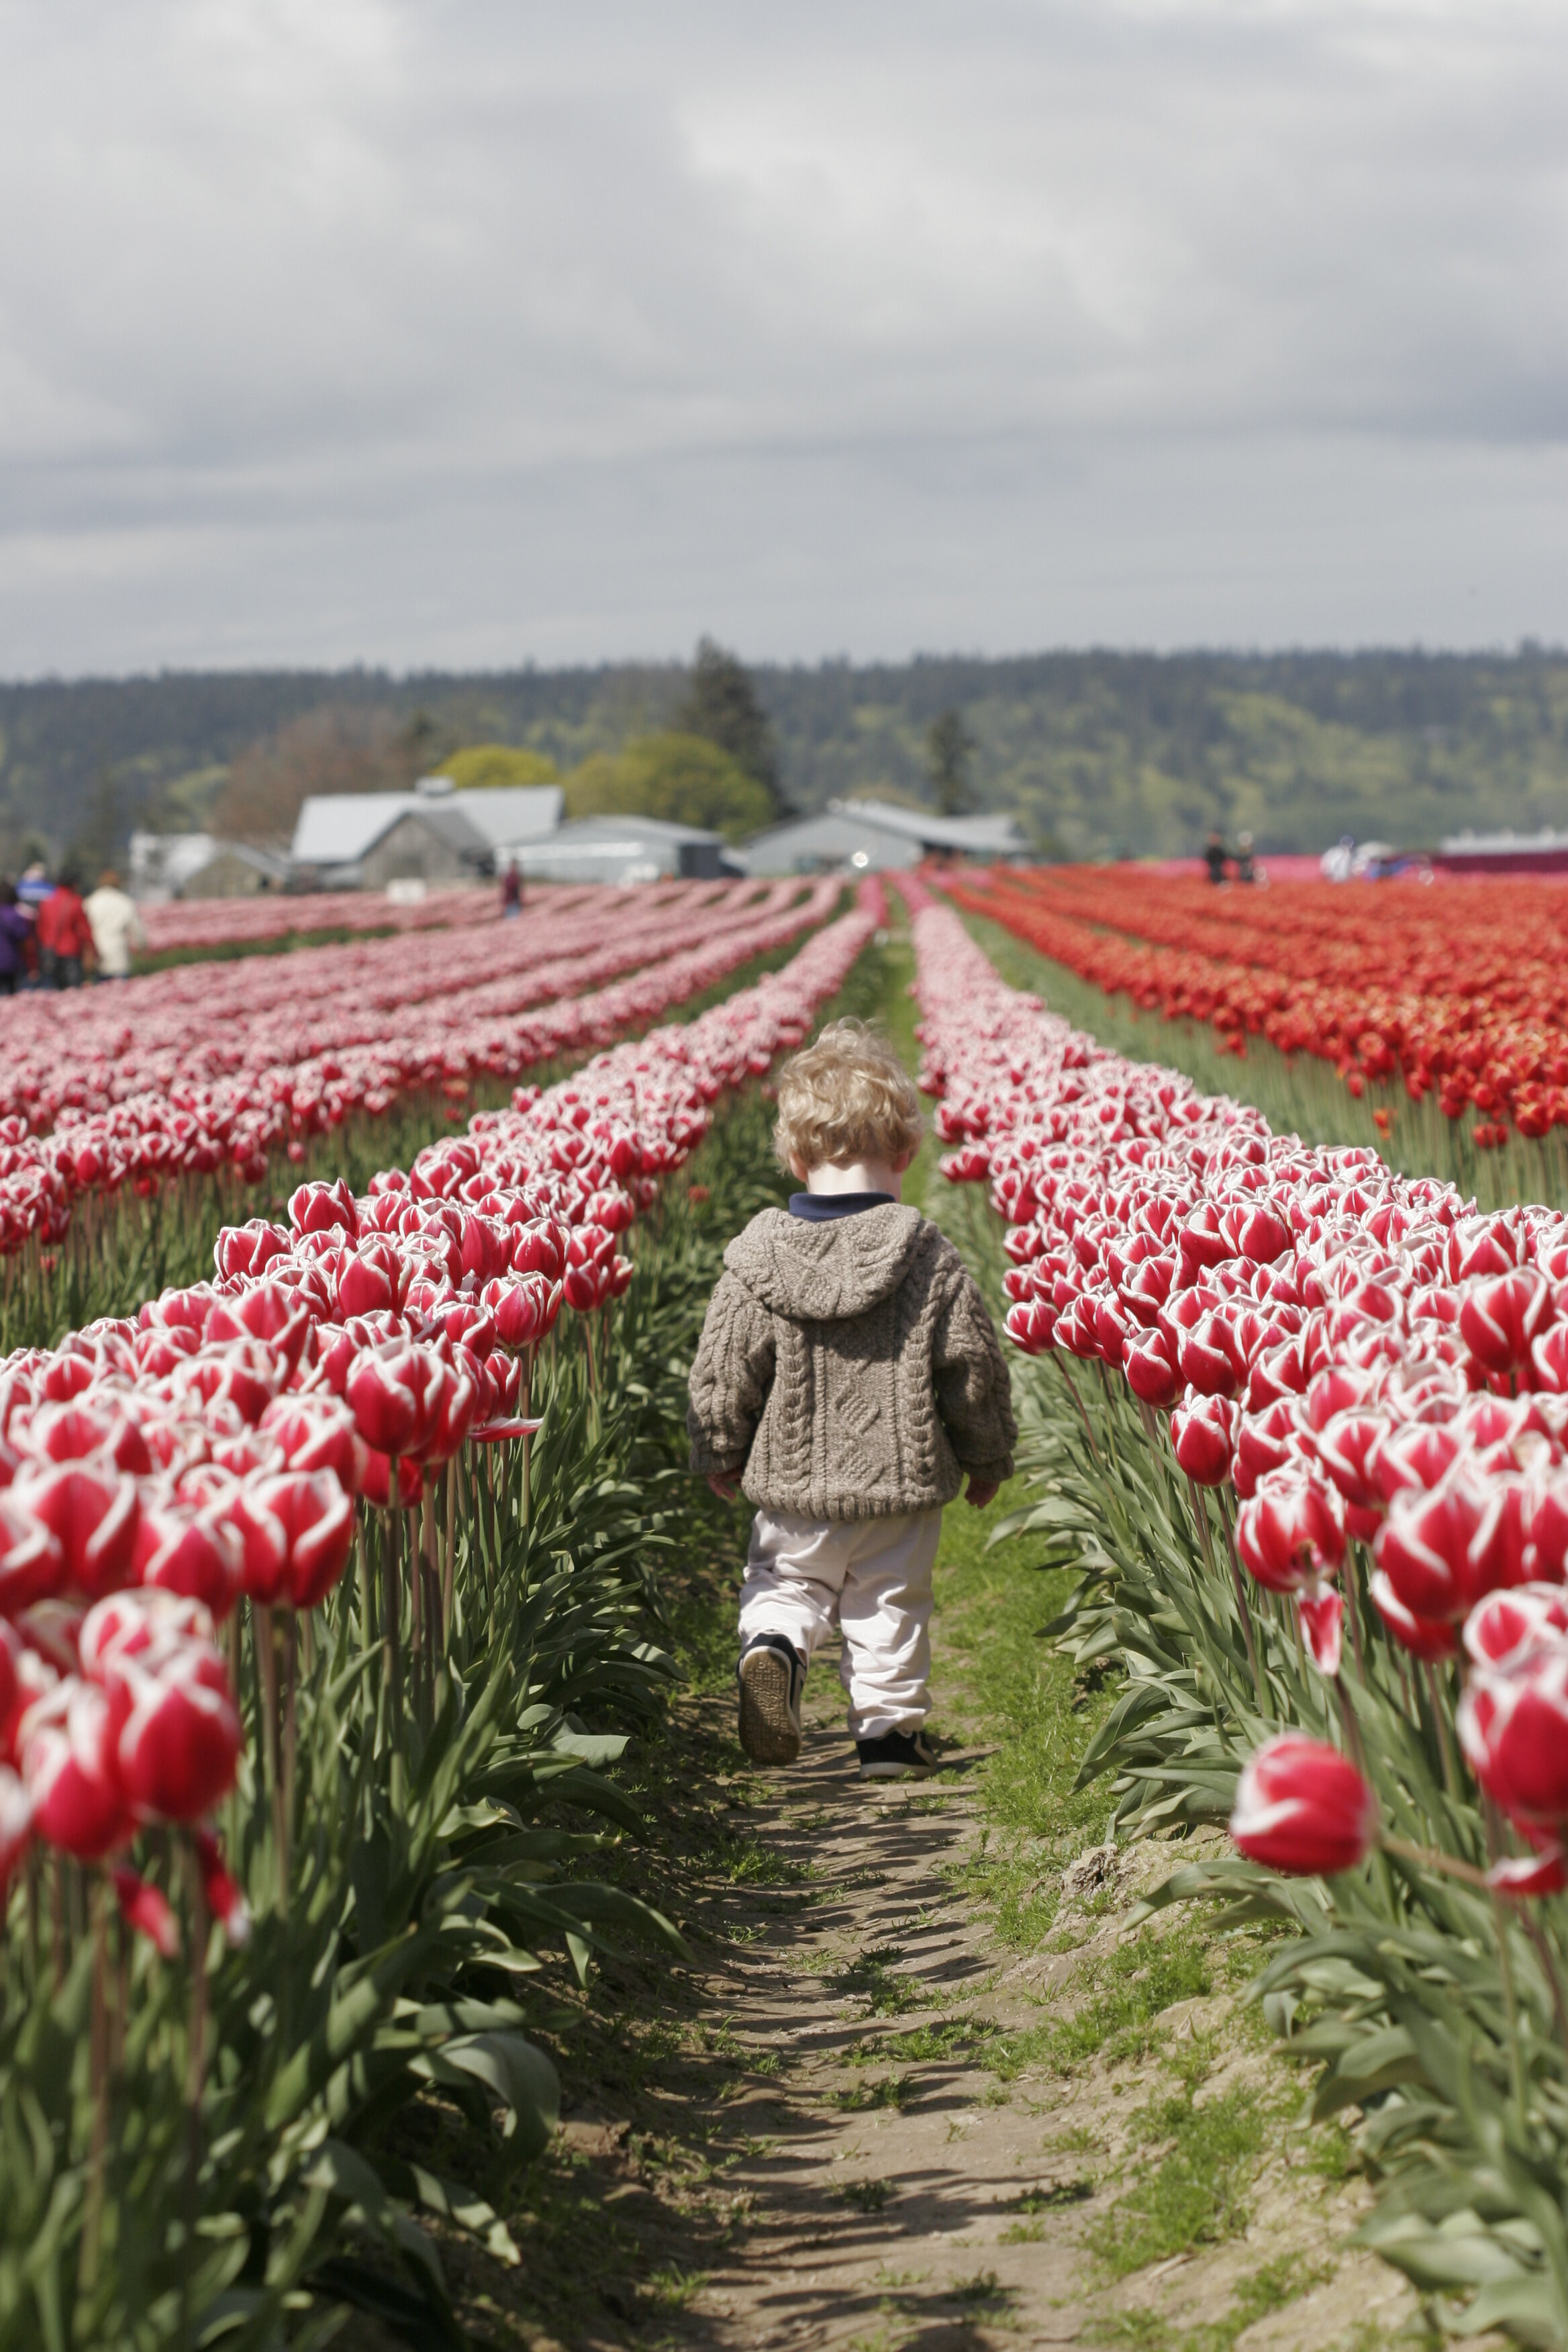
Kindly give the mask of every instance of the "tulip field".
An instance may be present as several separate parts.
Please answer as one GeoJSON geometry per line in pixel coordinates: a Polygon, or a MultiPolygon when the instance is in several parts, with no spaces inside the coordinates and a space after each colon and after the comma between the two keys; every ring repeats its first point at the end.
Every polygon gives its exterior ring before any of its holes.
{"type": "Polygon", "coordinates": [[[279,1167],[331,1154],[347,1123],[441,1103],[455,1113],[477,1090],[504,1088],[530,1067],[603,1045],[710,987],[743,962],[779,949],[820,920],[837,895],[837,884],[670,883],[638,894],[612,926],[592,891],[562,891],[521,922],[321,949],[275,961],[182,965],[119,988],[20,997],[7,1004],[7,1055],[0,1088],[0,1344],[41,1337],[101,1310],[118,1287],[152,1288],[180,1270],[168,1254],[193,1233],[199,1240],[279,1167]]]}
{"type": "MultiPolygon", "coordinates": [[[[382,893],[354,890],[299,894],[267,892],[242,898],[193,898],[145,905],[139,910],[153,953],[249,946],[321,932],[390,930],[401,932],[496,923],[500,919],[499,889],[473,885],[430,888],[421,899],[395,902],[382,893]]],[[[531,894],[542,905],[563,894],[547,890],[531,894]]]]}
{"type": "Polygon", "coordinates": [[[1315,2071],[1314,2113],[1357,2113],[1357,2141],[1378,2195],[1362,2234],[1429,2295],[1443,2326],[1568,2343],[1568,1214],[1525,1206],[1485,1216],[1438,1179],[1399,1177],[1371,1150],[1311,1149],[1271,1132],[1260,1112],[1105,1049],[1001,981],[952,910],[907,883],[914,914],[925,1072],[952,1182],[986,1188],[998,1223],[973,1216],[966,1235],[1007,1295],[1007,1331],[1025,1357],[1026,1442],[1039,1495],[1014,1521],[1084,1574],[1058,1633],[1082,1664],[1117,1661],[1126,1678],[1082,1769],[1116,1775],[1115,1824],[1129,1834],[1228,1820],[1236,1858],[1189,1864],[1152,1901],[1220,1895],[1233,1920],[1271,1916],[1291,1930],[1261,1978],[1264,2008],[1291,2053],[1315,2071]]]}
{"type": "Polygon", "coordinates": [[[1562,881],[1523,879],[1333,886],[1302,882],[1219,891],[1205,882],[1121,867],[994,871],[982,882],[954,882],[954,903],[994,918],[1048,958],[1104,990],[1168,1020],[1205,1024],[1239,1056],[1251,1040],[1331,1065],[1353,1096],[1373,1099],[1379,1130],[1417,1149],[1436,1171],[1469,1178],[1474,1153],[1495,1153],[1516,1139],[1542,1148],[1521,1161],[1538,1198],[1564,1191],[1563,1130],[1568,1128],[1568,889],[1562,881]]]}
{"type": "Polygon", "coordinates": [[[608,1046],[547,1089],[526,1086],[353,1189],[341,1176],[298,1182],[280,1218],[206,1223],[207,1271],[0,1364],[0,1861],[10,1892],[0,2003],[0,2346],[322,2343],[355,2303],[419,2343],[461,2342],[430,2224],[515,2262],[508,2230],[479,2189],[397,2143],[399,2114],[432,2095],[466,2126],[496,2179],[544,2146],[557,2098],[553,2068],[527,2033],[529,1985],[552,1952],[583,1975],[606,1939],[679,1950],[668,1922],[588,1869],[605,1831],[637,1821],[605,1771],[626,1738],[584,1731],[580,1708],[647,1717],[670,1674],[643,1617],[657,1531],[630,1469],[661,1446],[646,1381],[683,1328],[679,1217],[664,1231],[664,1194],[723,1100],[804,1036],[882,918],[879,889],[829,923],[838,887],[649,893],[604,949],[570,909],[495,976],[457,940],[299,959],[295,1010],[211,982],[216,1032],[175,975],[35,1016],[55,1049],[24,1057],[14,1170],[122,1138],[129,1165],[81,1167],[57,1206],[72,1233],[156,1167],[197,1217],[244,1135],[259,1158],[322,1133],[307,1086],[373,1115],[374,1095],[603,1045],[812,925],[791,961],[690,1021],[608,1046]],[[636,979],[553,998],[566,972],[596,983],[640,961],[636,979]],[[174,1135],[183,1158],[138,1160],[151,1134],[174,1135]]]}
{"type": "MultiPolygon", "coordinates": [[[[542,893],[521,923],[437,927],[261,961],[178,967],[117,989],[16,1002],[0,1108],[0,2349],[318,2346],[356,2308],[405,2342],[463,2346],[453,2273],[466,2248],[515,2264],[505,2193],[553,2131],[561,1984],[614,1955],[681,1958],[678,1928],[608,1868],[607,1845],[642,1826],[614,1771],[630,1731],[657,1723],[673,1678],[652,1604],[684,1473],[682,1373],[712,1269],[692,1225],[735,1104],[837,999],[888,911],[880,884],[831,879],[542,893]]],[[[1265,1934],[1257,1996],[1317,2116],[1347,2117],[1373,2195],[1360,2235],[1415,2283],[1437,2327],[1568,2348],[1568,1211],[1521,1204],[1486,1214],[1442,1176],[1274,1130],[1259,1108],[1112,1050],[1003,980],[945,898],[901,876],[948,1218],[1013,1340],[1025,1489],[1002,1534],[1077,1581],[1049,1635],[1112,1689],[1079,1776],[1110,1780],[1113,1835],[1173,1841],[1151,1913],[1200,1898],[1265,1934]]],[[[1274,1044],[1304,1014],[1312,943],[1282,890],[1243,906],[1149,882],[1134,952],[1259,972],[1276,902],[1274,1044]]],[[[1064,903],[1051,876],[942,886],[1075,969],[1110,938],[1102,877],[1064,903]]],[[[1466,1107],[1521,1128],[1544,1066],[1500,1086],[1505,981],[1462,924],[1440,981],[1473,1011],[1466,1107]]],[[[1542,1038],[1550,1031],[1548,904],[1521,900],[1542,1038]]],[[[1387,1047],[1398,957],[1358,934],[1387,1047]]],[[[1442,1087],[1435,1033],[1398,1029],[1398,1071],[1442,1087]]],[[[1331,899],[1415,924],[1440,887],[1331,899]]],[[[1347,1022],[1352,968],[1322,954],[1321,1015],[1347,1022]]],[[[1344,1027],[1330,1055],[1354,1080],[1375,1049],[1344,1027]]]]}

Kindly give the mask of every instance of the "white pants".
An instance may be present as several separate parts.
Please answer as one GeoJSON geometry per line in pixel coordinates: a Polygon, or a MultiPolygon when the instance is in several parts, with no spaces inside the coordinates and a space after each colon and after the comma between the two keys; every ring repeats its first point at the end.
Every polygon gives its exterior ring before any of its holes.
{"type": "Polygon", "coordinates": [[[739,1613],[742,1643],[760,1634],[783,1633],[808,1660],[837,1621],[843,1633],[841,1680],[849,1697],[849,1729],[856,1738],[874,1738],[895,1729],[915,1730],[928,1717],[932,1573],[943,1515],[940,1508],[854,1521],[828,1521],[760,1509],[753,1521],[739,1613]]]}

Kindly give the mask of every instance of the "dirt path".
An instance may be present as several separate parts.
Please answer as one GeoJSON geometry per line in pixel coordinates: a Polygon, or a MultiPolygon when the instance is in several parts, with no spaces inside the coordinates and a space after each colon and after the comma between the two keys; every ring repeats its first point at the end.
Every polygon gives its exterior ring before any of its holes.
{"type": "MultiPolygon", "coordinates": [[[[858,2352],[1117,2343],[1167,2352],[1373,2349],[1412,2321],[1415,2303],[1396,2277],[1368,2255],[1342,2252],[1363,2192],[1336,2175],[1332,2139],[1291,2127],[1300,2098],[1257,2028],[1239,2021],[1236,1991],[1257,1958],[1222,1984],[1186,1925],[1152,1938],[1126,1924],[1137,1886],[1164,1874],[1167,1852],[1114,1857],[1097,1849],[1074,1867],[1045,1945],[1020,1952],[1001,1943],[974,1896],[973,1860],[985,1837],[982,1749],[953,1748],[952,1770],[929,1784],[858,1784],[830,1656],[813,1670],[802,1763],[789,1774],[752,1775],[734,1749],[729,1695],[686,1702],[664,1809],[686,1853],[679,1877],[702,1889],[687,1922],[705,1961],[680,1993],[680,2024],[628,2004],[602,2048],[594,2076],[570,2084],[564,2183],[526,2261],[553,2323],[530,2345],[857,2347],[858,2352]],[[1167,2002],[1164,1992],[1195,1979],[1205,1989],[1167,2002]]],[[[939,1721],[961,1721],[962,1684],[939,1624],[939,1721]]]]}

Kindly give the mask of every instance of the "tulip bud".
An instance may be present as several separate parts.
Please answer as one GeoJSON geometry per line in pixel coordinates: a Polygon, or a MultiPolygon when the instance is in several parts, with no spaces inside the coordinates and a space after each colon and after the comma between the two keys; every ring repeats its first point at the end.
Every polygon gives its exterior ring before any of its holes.
{"type": "Polygon", "coordinates": [[[230,1948],[240,1948],[249,1942],[252,1921],[245,1895],[227,1871],[216,1836],[198,1825],[192,1830],[193,1843],[202,1875],[204,1894],[208,1911],[220,1924],[230,1948]]]}
{"type": "Polygon", "coordinates": [[[132,1929],[147,1937],[165,1960],[177,1957],[180,1937],[174,1914],[163,1894],[126,1866],[115,1866],[110,1874],[121,1914],[132,1929]]]}
{"type": "Polygon", "coordinates": [[[21,1725],[22,1776],[31,1801],[37,1832],[48,1843],[80,1860],[97,1860],[129,1841],[135,1822],[116,1781],[109,1700],[102,1689],[74,1677],[61,1681],[31,1708],[21,1725]]]}
{"type": "Polygon", "coordinates": [[[12,1617],[37,1600],[58,1591],[65,1581],[66,1566],[63,1547],[50,1527],[28,1509],[15,1487],[0,1495],[0,1612],[12,1617]]]}
{"type": "MultiPolygon", "coordinates": [[[[129,1581],[140,1507],[135,1479],[119,1471],[110,1457],[98,1456],[85,1462],[56,1465],[15,1482],[6,1499],[18,1510],[43,1523],[58,1540],[66,1584],[92,1598],[129,1581]]],[[[5,1522],[0,1522],[0,1540],[4,1540],[5,1522]]]]}
{"type": "Polygon", "coordinates": [[[1172,1444],[1180,1468],[1200,1486],[1220,1486],[1230,1476],[1237,1417],[1235,1407],[1222,1396],[1200,1394],[1189,1388],[1184,1405],[1173,1413],[1171,1426],[1172,1444]]]}
{"type": "Polygon", "coordinates": [[[1233,1841],[1248,1858],[1290,1875],[1328,1876],[1357,1866],[1376,1843],[1378,1817],[1375,1794],[1356,1769],[1333,1748],[1297,1734],[1285,1732],[1257,1749],[1241,1774],[1229,1826],[1233,1841]]]}
{"type": "Polygon", "coordinates": [[[342,1226],[351,1241],[357,1237],[357,1213],[353,1193],[345,1181],[341,1179],[332,1183],[312,1182],[300,1186],[290,1197],[287,1208],[295,1234],[329,1231],[334,1226],[342,1226]]]}
{"type": "Polygon", "coordinates": [[[1555,1832],[1568,1818],[1568,1636],[1527,1645],[1507,1664],[1476,1667],[1461,1697],[1457,1720],[1461,1746],[1481,1786],[1516,1823],[1555,1832]]]}
{"type": "Polygon", "coordinates": [[[143,1815],[184,1822],[209,1812],[232,1788],[243,1738],[222,1657],[205,1642],[164,1636],[141,1651],[115,1650],[104,1661],[104,1684],[114,1737],[113,1756],[118,1783],[126,1800],[143,1815]]]}

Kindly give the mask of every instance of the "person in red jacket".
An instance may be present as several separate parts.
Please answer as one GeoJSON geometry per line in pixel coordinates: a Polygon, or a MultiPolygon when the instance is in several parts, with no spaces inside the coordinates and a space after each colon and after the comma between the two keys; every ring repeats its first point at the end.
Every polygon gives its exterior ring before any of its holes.
{"type": "Polygon", "coordinates": [[[46,986],[55,989],[79,987],[83,982],[84,961],[92,953],[92,936],[74,870],[67,867],[51,895],[40,904],[37,931],[46,986]]]}

